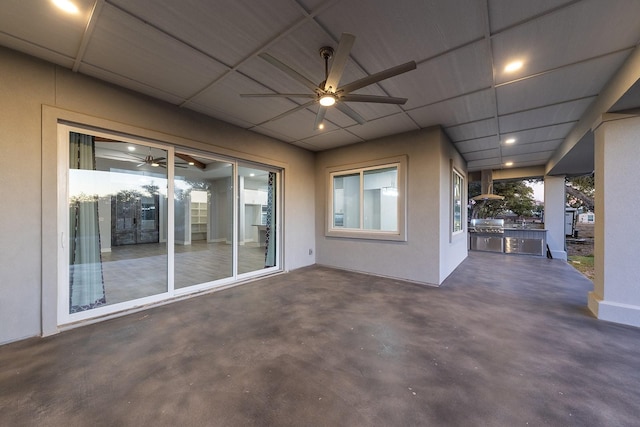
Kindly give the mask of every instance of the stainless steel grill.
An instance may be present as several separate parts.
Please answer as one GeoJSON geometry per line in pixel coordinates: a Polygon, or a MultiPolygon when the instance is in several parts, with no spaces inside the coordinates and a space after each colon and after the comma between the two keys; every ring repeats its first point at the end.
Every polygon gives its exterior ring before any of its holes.
{"type": "Polygon", "coordinates": [[[472,219],[470,225],[469,232],[476,233],[501,234],[505,233],[504,232],[504,219],[472,219]]]}

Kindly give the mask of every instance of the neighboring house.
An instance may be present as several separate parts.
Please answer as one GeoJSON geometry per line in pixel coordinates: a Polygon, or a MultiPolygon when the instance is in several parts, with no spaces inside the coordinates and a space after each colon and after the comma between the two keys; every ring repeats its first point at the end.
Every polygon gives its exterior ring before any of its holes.
{"type": "Polygon", "coordinates": [[[595,215],[594,213],[589,211],[589,212],[584,213],[580,213],[578,216],[578,223],[585,224],[594,224],[595,222],[595,215]]]}

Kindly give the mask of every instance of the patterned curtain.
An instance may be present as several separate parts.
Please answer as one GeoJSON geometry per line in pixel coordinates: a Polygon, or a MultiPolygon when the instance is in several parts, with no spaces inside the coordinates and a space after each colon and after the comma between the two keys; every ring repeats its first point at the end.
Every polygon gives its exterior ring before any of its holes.
{"type": "MultiPolygon", "coordinates": [[[[98,196],[81,194],[72,196],[70,200],[70,237],[70,284],[69,300],[70,313],[78,312],[91,309],[106,304],[106,297],[103,276],[99,227],[98,202],[98,196]]],[[[93,136],[70,132],[70,169],[95,170],[95,140],[93,136]]]]}
{"type": "Polygon", "coordinates": [[[276,219],[275,193],[276,173],[270,172],[268,178],[267,201],[265,244],[266,247],[265,252],[265,268],[272,267],[276,265],[275,257],[276,233],[275,221],[276,219]]]}

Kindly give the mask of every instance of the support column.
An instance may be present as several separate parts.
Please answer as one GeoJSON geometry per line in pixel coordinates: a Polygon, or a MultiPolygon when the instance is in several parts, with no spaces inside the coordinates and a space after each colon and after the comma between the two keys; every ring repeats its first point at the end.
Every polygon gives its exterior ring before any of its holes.
{"type": "Polygon", "coordinates": [[[589,293],[588,304],[590,310],[600,319],[640,327],[640,263],[638,259],[640,248],[635,217],[640,211],[640,169],[637,164],[640,157],[640,117],[611,114],[605,114],[595,127],[595,192],[596,196],[595,217],[595,269],[594,290],[589,293]]]}
{"type": "Polygon", "coordinates": [[[565,207],[566,203],[565,192],[565,176],[544,176],[544,223],[547,230],[547,243],[554,259],[567,260],[567,254],[565,244],[565,207]]]}

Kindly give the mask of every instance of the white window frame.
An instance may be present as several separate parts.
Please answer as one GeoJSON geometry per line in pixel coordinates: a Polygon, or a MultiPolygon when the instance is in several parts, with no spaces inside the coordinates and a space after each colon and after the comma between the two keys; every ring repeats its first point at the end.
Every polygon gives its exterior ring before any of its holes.
{"type": "Polygon", "coordinates": [[[392,158],[388,158],[348,165],[331,167],[327,168],[327,203],[325,236],[330,237],[398,241],[407,241],[406,219],[407,213],[406,205],[407,197],[407,156],[398,156],[392,158]],[[365,172],[379,169],[392,168],[397,167],[397,229],[393,231],[372,230],[363,228],[364,196],[363,178],[365,172]],[[360,174],[360,228],[352,228],[334,227],[334,176],[360,174]]]}
{"type": "MultiPolygon", "coordinates": [[[[120,140],[165,150],[167,151],[167,193],[170,201],[174,198],[174,160],[176,147],[168,142],[156,142],[142,136],[121,134],[116,130],[104,130],[81,124],[60,121],[56,123],[57,178],[58,182],[56,202],[57,248],[56,261],[57,265],[56,298],[56,328],[63,329],[75,326],[87,321],[101,320],[169,301],[174,298],[197,294],[202,291],[224,289],[242,284],[247,280],[283,271],[283,255],[282,248],[284,244],[282,229],[284,198],[283,178],[284,168],[258,163],[254,163],[265,170],[276,172],[276,200],[277,204],[274,235],[276,239],[275,266],[241,274],[237,273],[238,252],[237,254],[238,222],[237,203],[233,203],[233,273],[231,277],[178,289],[174,288],[174,270],[175,264],[174,241],[174,203],[167,203],[167,216],[167,291],[157,294],[103,306],[75,313],[69,313],[69,251],[64,239],[68,238],[69,216],[68,204],[69,190],[68,172],[69,168],[69,132],[73,131],[108,138],[116,137],[120,140]]],[[[186,148],[179,148],[180,152],[216,159],[223,158],[217,154],[186,148]]],[[[234,157],[227,160],[233,164],[233,175],[236,180],[238,164],[252,164],[253,162],[234,157]]],[[[239,200],[237,185],[233,184],[233,200],[239,200]]]]}
{"type": "Polygon", "coordinates": [[[458,171],[453,165],[451,169],[452,170],[451,177],[452,181],[451,186],[451,226],[450,230],[453,237],[454,236],[463,233],[465,228],[464,226],[465,220],[465,210],[462,203],[465,197],[465,182],[464,175],[458,171]],[[460,203],[460,229],[456,230],[455,213],[455,208],[456,198],[455,193],[457,181],[456,178],[458,178],[460,183],[460,193],[459,197],[460,203]]]}

